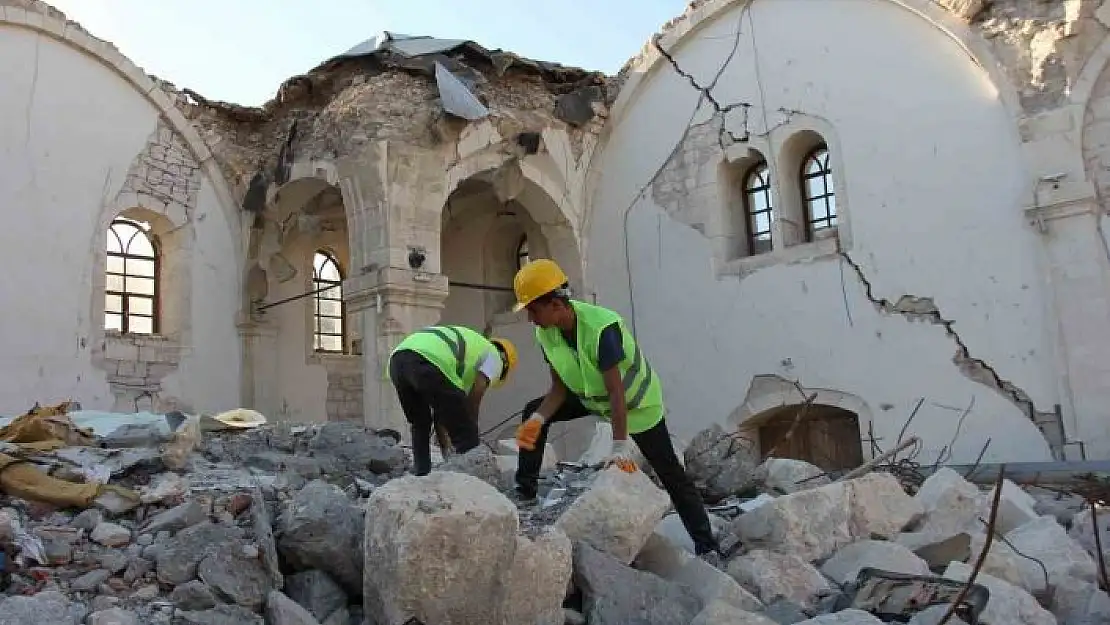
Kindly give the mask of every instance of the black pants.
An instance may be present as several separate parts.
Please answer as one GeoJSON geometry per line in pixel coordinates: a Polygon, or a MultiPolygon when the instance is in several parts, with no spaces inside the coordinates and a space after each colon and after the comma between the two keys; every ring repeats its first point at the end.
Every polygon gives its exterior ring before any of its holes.
{"type": "Polygon", "coordinates": [[[449,381],[437,367],[415,351],[401,349],[391,357],[389,365],[390,376],[411,431],[415,470],[416,475],[427,475],[431,469],[430,445],[433,425],[437,424],[445,429],[456,452],[465,453],[480,444],[480,433],[476,419],[469,414],[467,395],[449,381]]]}
{"type": "MultiPolygon", "coordinates": [[[[695,545],[698,555],[718,548],[704,504],[692,481],[687,475],[677,457],[664,419],[651,429],[631,436],[667,491],[678,514],[695,545]]],[[[569,394],[562,405],[541,429],[533,451],[519,450],[518,465],[516,480],[518,492],[525,497],[536,497],[538,486],[538,476],[551,423],[570,421],[590,415],[577,397],[569,394]]],[[[542,397],[531,400],[524,408],[522,418],[527,421],[542,403],[542,397]]]]}

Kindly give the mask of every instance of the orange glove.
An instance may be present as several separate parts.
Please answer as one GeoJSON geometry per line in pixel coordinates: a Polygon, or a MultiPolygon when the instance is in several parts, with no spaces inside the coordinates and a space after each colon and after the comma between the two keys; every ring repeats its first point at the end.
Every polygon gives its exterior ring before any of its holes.
{"type": "Polygon", "coordinates": [[[517,428],[516,441],[519,448],[526,451],[530,451],[534,450],[538,439],[545,421],[544,417],[538,414],[534,414],[517,428]]]}
{"type": "Polygon", "coordinates": [[[622,440],[614,440],[611,453],[605,463],[606,466],[616,466],[626,473],[635,473],[638,469],[637,464],[632,460],[631,445],[628,439],[622,440]]]}

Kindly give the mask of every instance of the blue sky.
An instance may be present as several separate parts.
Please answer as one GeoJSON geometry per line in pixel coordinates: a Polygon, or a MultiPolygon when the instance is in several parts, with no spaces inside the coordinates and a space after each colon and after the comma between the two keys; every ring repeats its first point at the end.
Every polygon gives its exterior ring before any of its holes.
{"type": "Polygon", "coordinates": [[[182,87],[189,87],[209,98],[256,106],[271,98],[285,78],[305,71],[386,29],[407,34],[469,39],[489,48],[501,48],[529,57],[615,73],[663,23],[682,12],[687,0],[563,0],[556,2],[524,0],[46,0],[95,35],[113,42],[122,52],[147,71],[182,87]]]}

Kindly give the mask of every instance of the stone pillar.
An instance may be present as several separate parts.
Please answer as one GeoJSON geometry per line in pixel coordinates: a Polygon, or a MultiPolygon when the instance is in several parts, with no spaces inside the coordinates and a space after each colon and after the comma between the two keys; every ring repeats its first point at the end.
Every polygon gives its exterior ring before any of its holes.
{"type": "Polygon", "coordinates": [[[406,335],[417,329],[438,322],[448,291],[448,284],[446,276],[388,267],[374,273],[350,278],[344,282],[344,297],[349,315],[357,315],[364,336],[363,365],[364,422],[370,427],[395,429],[408,439],[408,427],[387,374],[389,354],[406,335]]]}
{"type": "Polygon", "coordinates": [[[254,409],[273,420],[279,416],[281,408],[279,400],[271,394],[279,377],[277,351],[277,329],[271,323],[243,320],[237,325],[243,348],[243,367],[241,375],[241,403],[243,407],[254,409]]]}

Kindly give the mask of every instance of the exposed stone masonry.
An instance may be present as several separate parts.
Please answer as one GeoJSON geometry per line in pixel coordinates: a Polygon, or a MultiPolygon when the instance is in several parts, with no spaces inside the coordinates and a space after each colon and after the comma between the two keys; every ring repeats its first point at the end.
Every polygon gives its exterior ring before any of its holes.
{"type": "Polygon", "coordinates": [[[136,157],[129,170],[119,194],[131,193],[150,196],[165,204],[175,203],[189,210],[195,208],[201,185],[200,167],[183,139],[161,118],[157,127],[148,140],[146,148],[136,157]]]}
{"type": "Polygon", "coordinates": [[[363,418],[363,380],[361,371],[353,372],[328,369],[328,384],[326,410],[328,421],[344,421],[361,422],[363,418]]]}
{"type": "Polygon", "coordinates": [[[119,409],[130,411],[165,411],[189,408],[180,404],[176,399],[163,395],[161,383],[166,376],[177,369],[180,358],[180,347],[165,337],[154,335],[120,334],[110,332],[105,338],[103,363],[101,367],[105,370],[119,409]]]}

